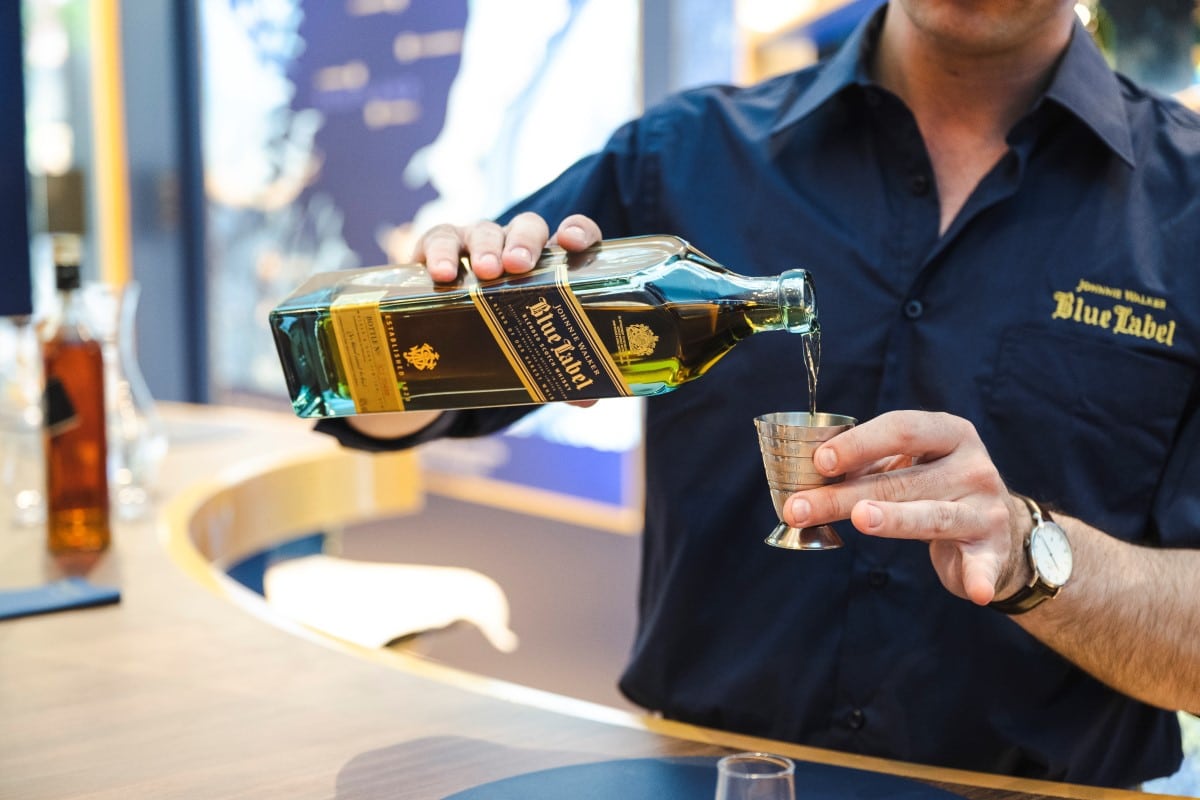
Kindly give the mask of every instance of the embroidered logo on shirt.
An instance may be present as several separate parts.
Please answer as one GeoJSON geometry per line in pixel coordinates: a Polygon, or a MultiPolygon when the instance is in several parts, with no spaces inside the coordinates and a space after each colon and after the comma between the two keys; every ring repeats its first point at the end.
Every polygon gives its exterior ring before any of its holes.
{"type": "Polygon", "coordinates": [[[1050,317],[1108,330],[1114,334],[1134,337],[1173,347],[1176,325],[1175,320],[1166,318],[1167,303],[1165,299],[1128,289],[1122,289],[1080,280],[1073,291],[1057,291],[1053,293],[1054,309],[1050,317]]]}

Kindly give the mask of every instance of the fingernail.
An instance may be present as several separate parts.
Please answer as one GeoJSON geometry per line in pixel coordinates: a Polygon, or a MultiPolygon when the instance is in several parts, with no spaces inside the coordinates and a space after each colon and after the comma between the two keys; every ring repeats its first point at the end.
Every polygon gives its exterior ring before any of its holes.
{"type": "Polygon", "coordinates": [[[826,448],[822,448],[817,451],[814,457],[817,465],[823,472],[829,472],[835,469],[837,465],[837,458],[836,454],[832,449],[826,448]]]}
{"type": "Polygon", "coordinates": [[[873,528],[879,527],[883,522],[883,511],[873,504],[865,503],[866,515],[866,519],[868,527],[873,528]]]}
{"type": "Polygon", "coordinates": [[[527,264],[532,262],[532,254],[526,247],[516,247],[509,251],[509,255],[527,264]]]}
{"type": "Polygon", "coordinates": [[[811,504],[806,500],[802,498],[795,498],[790,503],[790,517],[798,524],[803,524],[807,519],[811,512],[811,504]]]}
{"type": "Polygon", "coordinates": [[[451,279],[457,275],[457,264],[453,261],[449,259],[443,259],[435,262],[432,266],[432,271],[436,272],[439,278],[443,280],[447,280],[451,279]]]}
{"type": "Polygon", "coordinates": [[[586,239],[586,233],[580,226],[569,226],[563,230],[563,233],[581,242],[586,239]]]}
{"type": "Polygon", "coordinates": [[[492,253],[488,253],[481,256],[476,263],[477,266],[481,266],[489,268],[499,267],[499,261],[496,255],[492,253]]]}

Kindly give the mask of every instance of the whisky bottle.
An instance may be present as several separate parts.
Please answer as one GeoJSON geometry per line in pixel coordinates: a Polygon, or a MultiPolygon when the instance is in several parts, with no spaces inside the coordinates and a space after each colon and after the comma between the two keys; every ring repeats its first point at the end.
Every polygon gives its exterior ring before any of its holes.
{"type": "Polygon", "coordinates": [[[530,273],[480,282],[464,264],[455,283],[434,285],[422,265],[401,265],[323,273],[312,277],[270,313],[270,324],[294,410],[300,417],[327,417],[390,411],[486,407],[665,393],[703,375],[742,339],[765,330],[815,334],[818,324],[812,283],[808,272],[796,268],[772,277],[748,277],[731,272],[677,237],[658,235],[609,240],[577,254],[547,247],[530,273]]]}
{"type": "Polygon", "coordinates": [[[54,234],[53,239],[56,284],[59,302],[57,314],[48,320],[41,334],[45,389],[44,427],[48,548],[52,553],[93,552],[106,549],[111,541],[107,468],[106,413],[104,386],[104,368],[101,345],[89,329],[84,301],[80,288],[80,238],[72,234],[54,234]]]}

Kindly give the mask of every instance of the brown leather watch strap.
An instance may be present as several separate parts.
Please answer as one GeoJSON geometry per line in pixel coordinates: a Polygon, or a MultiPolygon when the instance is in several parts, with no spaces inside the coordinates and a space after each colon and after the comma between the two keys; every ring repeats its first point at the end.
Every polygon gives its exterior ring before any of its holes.
{"type": "Polygon", "coordinates": [[[1051,589],[1039,582],[1037,571],[1033,564],[1030,554],[1030,543],[1033,530],[1052,519],[1033,499],[1013,492],[1014,496],[1022,500],[1030,511],[1033,524],[1024,539],[1023,548],[1032,573],[1031,583],[1022,586],[1009,597],[989,603],[989,608],[1011,615],[1024,613],[1039,605],[1057,594],[1057,590],[1051,589]]]}

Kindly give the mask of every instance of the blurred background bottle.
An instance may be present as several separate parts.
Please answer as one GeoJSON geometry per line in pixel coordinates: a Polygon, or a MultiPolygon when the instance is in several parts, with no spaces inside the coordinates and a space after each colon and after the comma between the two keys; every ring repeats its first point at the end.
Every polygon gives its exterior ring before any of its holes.
{"type": "Polygon", "coordinates": [[[105,372],[101,344],[90,330],[80,277],[81,237],[76,234],[54,234],[53,239],[55,275],[58,303],[54,313],[47,319],[42,332],[43,373],[45,386],[44,429],[48,549],[53,553],[87,552],[107,549],[111,541],[106,423],[105,372]]]}

